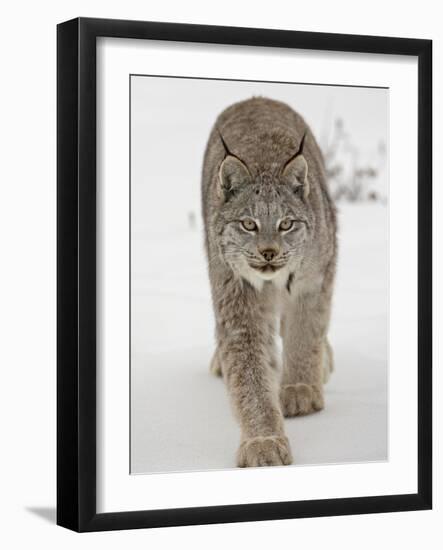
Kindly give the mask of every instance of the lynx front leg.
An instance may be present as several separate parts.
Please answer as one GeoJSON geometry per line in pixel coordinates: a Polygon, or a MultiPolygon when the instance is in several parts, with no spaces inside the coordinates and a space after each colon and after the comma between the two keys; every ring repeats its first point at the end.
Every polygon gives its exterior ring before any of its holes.
{"type": "Polygon", "coordinates": [[[285,314],[282,333],[284,350],[283,373],[280,394],[281,405],[284,416],[289,417],[306,414],[321,410],[324,406],[323,389],[325,361],[333,358],[326,337],[329,319],[330,297],[320,292],[300,296],[288,305],[285,314]]]}
{"type": "Polygon", "coordinates": [[[242,467],[266,466],[290,464],[292,460],[288,441],[284,434],[283,419],[278,400],[278,384],[276,378],[276,372],[271,366],[270,360],[260,342],[261,336],[253,331],[245,330],[242,338],[228,338],[222,348],[223,354],[224,376],[233,406],[241,428],[241,443],[237,459],[238,465],[242,467]]]}
{"type": "Polygon", "coordinates": [[[239,293],[238,288],[233,297],[234,302],[228,305],[229,300],[226,295],[220,305],[219,314],[218,355],[223,367],[223,374],[233,406],[241,428],[241,443],[237,458],[238,467],[270,466],[290,464],[292,459],[288,441],[284,433],[283,418],[279,403],[277,372],[275,368],[275,359],[272,341],[273,327],[268,317],[269,312],[260,300],[264,300],[251,288],[243,288],[239,293]]]}

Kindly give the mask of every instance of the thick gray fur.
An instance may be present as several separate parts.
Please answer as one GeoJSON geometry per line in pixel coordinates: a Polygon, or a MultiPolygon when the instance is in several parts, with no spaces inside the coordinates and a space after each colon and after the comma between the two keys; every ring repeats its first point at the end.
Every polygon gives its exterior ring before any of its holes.
{"type": "Polygon", "coordinates": [[[284,103],[264,98],[252,98],[229,107],[220,114],[211,132],[205,153],[202,178],[202,201],[209,274],[216,325],[216,348],[211,366],[213,373],[223,375],[242,432],[237,462],[240,467],[291,464],[292,456],[288,440],[285,435],[283,418],[315,412],[324,408],[323,385],[333,365],[332,351],[327,338],[337,253],[335,209],[328,192],[322,154],[311,131],[301,116],[284,103]],[[276,350],[276,338],[279,330],[283,341],[282,369],[276,350]]]}

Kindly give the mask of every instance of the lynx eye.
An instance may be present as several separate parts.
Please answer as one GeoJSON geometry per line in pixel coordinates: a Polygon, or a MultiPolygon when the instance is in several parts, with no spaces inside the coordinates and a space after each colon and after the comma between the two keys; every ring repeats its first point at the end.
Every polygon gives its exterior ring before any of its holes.
{"type": "Polygon", "coordinates": [[[253,220],[249,219],[245,219],[241,221],[241,224],[244,229],[251,232],[257,230],[257,225],[253,220]]]}
{"type": "Polygon", "coordinates": [[[288,231],[293,228],[294,224],[294,220],[287,219],[285,220],[284,220],[280,223],[279,228],[280,231],[288,231]]]}

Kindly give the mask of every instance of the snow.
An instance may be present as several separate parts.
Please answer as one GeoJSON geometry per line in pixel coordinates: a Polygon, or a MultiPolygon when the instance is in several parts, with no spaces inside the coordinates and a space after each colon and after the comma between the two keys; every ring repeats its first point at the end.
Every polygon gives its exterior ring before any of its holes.
{"type": "MultiPolygon", "coordinates": [[[[197,215],[197,228],[184,223],[181,228],[154,232],[135,231],[132,236],[131,323],[131,473],[147,473],[234,468],[240,431],[233,417],[224,382],[209,373],[209,364],[214,348],[214,330],[201,227],[197,215]]],[[[285,420],[286,432],[290,440],[296,465],[376,461],[387,460],[388,292],[388,208],[382,204],[357,203],[339,205],[339,259],[330,335],[335,357],[335,371],[326,387],[324,410],[313,415],[285,420]]]]}

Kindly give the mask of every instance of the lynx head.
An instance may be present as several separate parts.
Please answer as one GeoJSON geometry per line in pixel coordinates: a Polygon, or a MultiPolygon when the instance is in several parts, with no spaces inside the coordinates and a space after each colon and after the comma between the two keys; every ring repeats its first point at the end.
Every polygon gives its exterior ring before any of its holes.
{"type": "Polygon", "coordinates": [[[220,166],[218,176],[219,213],[216,230],[220,253],[232,269],[259,288],[265,280],[285,281],[303,258],[310,231],[310,219],[307,198],[309,194],[308,165],[303,154],[304,136],[296,153],[280,166],[270,171],[264,171],[254,174],[243,161],[229,150],[221,134],[220,135],[225,151],[225,157],[220,166]]]}

